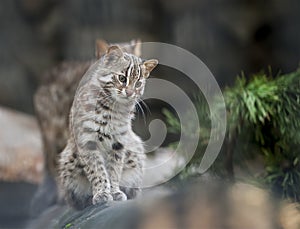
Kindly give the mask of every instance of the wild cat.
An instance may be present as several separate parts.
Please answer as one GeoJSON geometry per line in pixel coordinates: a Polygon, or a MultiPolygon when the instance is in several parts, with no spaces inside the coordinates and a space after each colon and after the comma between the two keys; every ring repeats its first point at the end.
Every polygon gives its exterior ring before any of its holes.
{"type": "Polygon", "coordinates": [[[60,171],[61,189],[68,203],[77,209],[81,209],[89,205],[93,205],[113,200],[124,200],[135,197],[142,183],[143,167],[145,156],[142,140],[132,131],[131,123],[134,116],[135,105],[143,94],[146,80],[159,61],[153,59],[144,61],[135,55],[124,52],[117,46],[111,46],[105,55],[89,69],[78,88],[70,113],[70,136],[66,147],[61,154],[60,171]]]}
{"type": "MultiPolygon", "coordinates": [[[[37,215],[49,206],[61,201],[58,197],[57,189],[58,165],[58,161],[61,153],[67,144],[67,141],[69,137],[69,115],[76,89],[83,75],[86,73],[90,66],[103,56],[111,45],[100,39],[96,41],[95,59],[88,61],[73,61],[64,62],[46,73],[44,82],[42,84],[38,89],[34,97],[34,101],[35,111],[41,131],[44,149],[43,149],[45,164],[45,174],[43,182],[36,193],[32,202],[31,211],[31,215],[37,215]]],[[[132,41],[117,44],[122,50],[140,57],[141,51],[141,45],[140,40],[130,40],[132,41]]]]}
{"type": "MultiPolygon", "coordinates": [[[[69,115],[76,89],[82,77],[87,72],[88,68],[105,54],[110,45],[103,40],[100,39],[96,41],[95,58],[94,60],[77,62],[64,62],[48,72],[45,76],[45,81],[38,89],[34,97],[34,104],[36,113],[43,139],[45,162],[45,169],[48,174],[53,177],[57,177],[58,163],[59,155],[66,146],[69,135],[68,124],[69,115]]],[[[139,40],[131,40],[130,42],[118,43],[116,44],[124,50],[137,56],[140,56],[141,52],[141,44],[139,40]]]]}

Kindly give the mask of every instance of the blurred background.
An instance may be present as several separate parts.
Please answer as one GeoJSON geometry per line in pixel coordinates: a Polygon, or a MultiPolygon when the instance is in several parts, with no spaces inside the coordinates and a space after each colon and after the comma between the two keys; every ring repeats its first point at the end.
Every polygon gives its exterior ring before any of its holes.
{"type": "Polygon", "coordinates": [[[144,41],[156,41],[174,44],[186,49],[197,55],[211,70],[221,86],[230,85],[235,77],[243,71],[247,73],[252,73],[271,66],[274,72],[289,72],[294,70],[299,66],[300,48],[300,3],[296,0],[268,0],[264,1],[256,0],[200,0],[176,0],[172,1],[162,0],[145,1],[133,0],[3,0],[0,4],[0,81],[0,104],[33,114],[32,96],[43,77],[43,73],[48,69],[63,60],[90,60],[94,55],[94,42],[96,38],[101,38],[111,42],[127,41],[133,38],[140,38],[144,41]]]}
{"type": "MultiPolygon", "coordinates": [[[[154,0],[150,1],[132,0],[2,0],[0,6],[0,107],[8,107],[31,115],[34,114],[33,101],[33,96],[38,86],[43,80],[45,72],[65,60],[89,60],[94,58],[95,39],[100,38],[110,42],[125,42],[139,37],[143,42],[163,42],[177,45],[197,55],[209,68],[214,75],[221,88],[233,84],[236,77],[243,71],[248,75],[271,67],[274,74],[279,72],[286,73],[296,70],[299,66],[300,56],[300,5],[298,0],[171,0],[154,0]]],[[[14,113],[0,113],[1,117],[13,117],[9,122],[5,119],[1,119],[0,141],[0,206],[7,206],[0,209],[0,226],[11,227],[22,225],[21,220],[25,218],[29,207],[29,201],[42,177],[29,177],[19,172],[9,177],[2,176],[8,173],[1,166],[10,163],[7,158],[8,152],[18,151],[21,156],[14,160],[26,165],[30,164],[35,166],[33,174],[42,173],[42,159],[40,138],[35,121],[32,116],[20,117],[14,113]],[[10,144],[9,149],[2,146],[6,142],[16,142],[16,137],[20,139],[24,138],[25,146],[20,143],[15,151],[10,144]],[[10,180],[24,181],[21,185],[14,183],[3,183],[2,180],[10,180]],[[34,130],[32,135],[21,131],[29,129],[34,130]],[[7,194],[11,193],[15,190],[13,199],[7,198],[7,194]],[[33,157],[36,159],[29,162],[25,160],[33,157]],[[19,135],[14,134],[19,127],[19,135]],[[17,216],[20,221],[14,223],[17,216]],[[14,129],[10,123],[15,123],[14,129]],[[10,128],[14,133],[10,133],[10,128]]],[[[184,81],[179,84],[187,90],[189,86],[184,81]]],[[[163,79],[171,76],[160,74],[163,79]]]]}

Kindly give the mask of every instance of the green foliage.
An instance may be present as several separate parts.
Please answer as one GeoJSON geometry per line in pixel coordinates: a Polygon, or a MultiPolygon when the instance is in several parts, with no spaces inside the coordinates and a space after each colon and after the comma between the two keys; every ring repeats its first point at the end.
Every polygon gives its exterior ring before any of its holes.
{"type": "Polygon", "coordinates": [[[176,116],[170,111],[166,109],[163,109],[163,113],[166,117],[166,119],[168,126],[168,131],[171,133],[179,133],[181,129],[180,124],[180,122],[176,116]]]}
{"type": "MultiPolygon", "coordinates": [[[[228,123],[229,133],[230,135],[236,129],[239,135],[240,134],[244,125],[252,126],[255,125],[260,126],[264,124],[274,113],[274,103],[278,102],[279,99],[277,94],[278,88],[273,82],[269,80],[267,76],[263,74],[254,76],[250,82],[247,82],[244,76],[237,78],[236,82],[234,87],[225,89],[224,95],[226,103],[227,109],[229,113],[228,123]]],[[[263,140],[259,130],[255,138],[258,140],[263,140]]]]}
{"type": "MultiPolygon", "coordinates": [[[[285,197],[290,197],[296,200],[300,201],[300,166],[299,164],[300,156],[300,70],[295,72],[273,78],[262,72],[252,76],[248,81],[245,76],[238,77],[235,83],[232,87],[225,88],[223,95],[225,100],[227,112],[227,132],[225,141],[220,156],[214,166],[214,170],[218,171],[227,170],[227,174],[233,174],[233,168],[239,166],[242,162],[251,158],[255,161],[259,157],[263,157],[264,168],[264,172],[259,175],[259,180],[261,180],[275,191],[285,197]]],[[[182,174],[185,178],[191,174],[195,174],[196,169],[200,162],[202,153],[205,148],[211,132],[210,125],[210,112],[206,103],[202,95],[196,97],[197,109],[201,126],[201,134],[196,155],[191,162],[188,167],[182,174]]],[[[170,129],[174,133],[180,133],[180,123],[178,119],[169,112],[165,111],[170,129]]],[[[218,98],[216,97],[214,107],[218,107],[218,98]]],[[[189,130],[187,127],[183,132],[188,135],[189,130]]],[[[218,112],[215,108],[211,113],[218,112]]]]}
{"type": "Polygon", "coordinates": [[[299,155],[294,155],[293,151],[289,151],[290,153],[286,152],[286,147],[279,146],[274,152],[270,150],[263,149],[266,166],[262,181],[269,185],[276,193],[285,197],[289,197],[295,200],[300,201],[299,191],[300,189],[300,174],[299,159],[299,155]]]}

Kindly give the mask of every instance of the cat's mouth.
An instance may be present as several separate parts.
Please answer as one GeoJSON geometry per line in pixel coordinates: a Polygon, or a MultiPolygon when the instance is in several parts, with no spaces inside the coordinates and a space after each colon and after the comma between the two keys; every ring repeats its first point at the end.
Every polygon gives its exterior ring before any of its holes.
{"type": "Polygon", "coordinates": [[[125,95],[121,95],[120,98],[121,100],[126,101],[131,101],[136,99],[136,95],[129,95],[131,96],[125,95]]]}
{"type": "Polygon", "coordinates": [[[117,101],[122,103],[126,103],[134,101],[137,99],[136,96],[136,94],[133,94],[129,96],[128,95],[120,94],[116,97],[116,99],[117,101]]]}

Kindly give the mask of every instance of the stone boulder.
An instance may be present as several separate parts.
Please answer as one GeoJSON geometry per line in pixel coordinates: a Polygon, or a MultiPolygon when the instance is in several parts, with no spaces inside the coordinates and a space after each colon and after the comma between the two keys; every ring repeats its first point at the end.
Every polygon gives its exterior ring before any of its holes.
{"type": "Polygon", "coordinates": [[[233,185],[207,182],[195,182],[198,184],[184,183],[184,188],[177,186],[178,190],[164,189],[157,187],[147,191],[143,196],[138,199],[121,202],[114,202],[102,205],[89,207],[81,211],[76,211],[64,206],[56,206],[50,209],[37,220],[32,222],[27,227],[31,229],[38,228],[100,228],[127,229],[140,228],[144,229],[157,228],[227,228],[233,229],[238,228],[271,229],[275,228],[295,229],[300,227],[300,213],[296,204],[279,203],[272,198],[267,191],[247,184],[238,183],[233,185]]]}
{"type": "Polygon", "coordinates": [[[41,138],[36,119],[32,116],[15,111],[0,106],[0,124],[1,128],[0,133],[0,180],[5,181],[16,182],[23,181],[31,183],[38,183],[42,180],[43,170],[43,164],[42,145],[41,138]]]}

